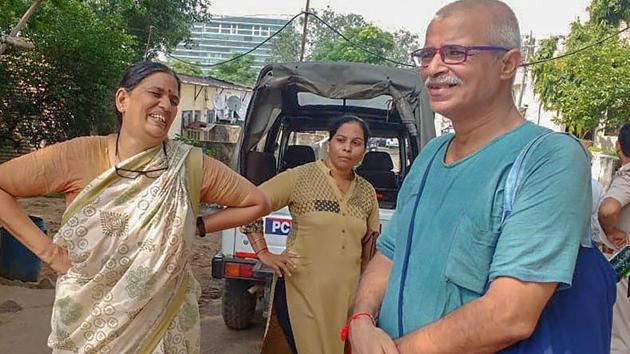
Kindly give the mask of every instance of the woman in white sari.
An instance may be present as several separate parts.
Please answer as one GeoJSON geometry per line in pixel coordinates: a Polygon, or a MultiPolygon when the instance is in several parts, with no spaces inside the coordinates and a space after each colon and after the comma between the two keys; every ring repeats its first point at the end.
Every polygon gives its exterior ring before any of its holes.
{"type": "Polygon", "coordinates": [[[244,224],[269,212],[268,201],[253,185],[219,162],[201,154],[200,150],[167,139],[167,133],[176,115],[179,99],[180,83],[176,74],[160,63],[142,62],[129,67],[115,95],[116,108],[120,114],[121,128],[118,134],[77,138],[51,146],[0,165],[0,222],[22,243],[59,273],[48,344],[54,353],[199,353],[199,315],[198,306],[199,286],[192,274],[189,263],[193,236],[244,224]],[[15,198],[53,193],[65,193],[67,206],[59,232],[50,240],[29,220],[15,198]],[[199,201],[229,206],[219,212],[198,218],[199,201]]]}

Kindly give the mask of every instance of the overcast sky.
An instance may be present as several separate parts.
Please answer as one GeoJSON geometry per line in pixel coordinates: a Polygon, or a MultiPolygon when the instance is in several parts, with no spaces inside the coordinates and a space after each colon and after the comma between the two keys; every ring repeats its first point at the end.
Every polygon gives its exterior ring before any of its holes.
{"type": "MultiPolygon", "coordinates": [[[[425,29],[436,10],[451,1],[445,0],[415,0],[409,1],[399,0],[310,0],[310,8],[323,8],[330,5],[334,11],[341,13],[356,13],[362,15],[369,21],[387,30],[392,31],[403,28],[418,33],[423,39],[425,29]]],[[[554,34],[568,34],[570,23],[579,17],[583,21],[587,19],[586,8],[591,0],[505,0],[513,8],[519,20],[523,34],[533,33],[536,38],[544,38],[554,34]]],[[[304,9],[307,0],[212,0],[211,14],[222,15],[295,15],[304,9]]]]}

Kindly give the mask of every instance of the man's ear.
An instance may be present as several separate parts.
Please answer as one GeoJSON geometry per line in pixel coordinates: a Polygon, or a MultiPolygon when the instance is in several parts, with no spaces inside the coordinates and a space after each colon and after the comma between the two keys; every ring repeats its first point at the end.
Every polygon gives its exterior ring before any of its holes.
{"type": "Polygon", "coordinates": [[[500,72],[501,79],[507,80],[511,80],[516,74],[521,62],[521,54],[519,49],[512,49],[505,53],[501,60],[501,74],[500,72]]]}
{"type": "Polygon", "coordinates": [[[123,88],[118,88],[118,89],[115,94],[115,104],[117,109],[121,114],[126,112],[128,104],[128,92],[123,88]]]}

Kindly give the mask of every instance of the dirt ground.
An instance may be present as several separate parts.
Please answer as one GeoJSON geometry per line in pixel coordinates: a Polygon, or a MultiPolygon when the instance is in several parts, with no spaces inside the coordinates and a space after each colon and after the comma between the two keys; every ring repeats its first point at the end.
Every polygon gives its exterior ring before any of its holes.
{"type": "MultiPolygon", "coordinates": [[[[191,263],[194,273],[202,288],[202,294],[200,300],[200,308],[202,339],[202,354],[224,353],[245,354],[256,353],[258,348],[264,327],[262,319],[256,320],[253,328],[245,331],[233,331],[226,328],[221,319],[221,312],[222,280],[213,279],[211,275],[211,260],[221,247],[221,239],[219,234],[209,234],[204,238],[196,237],[191,263]]],[[[27,213],[43,218],[48,231],[48,235],[52,237],[60,227],[61,218],[66,207],[63,198],[59,196],[53,197],[40,197],[19,199],[20,203],[27,213]]],[[[47,278],[51,280],[53,284],[56,278],[56,273],[44,265],[39,274],[40,281],[47,278]]],[[[49,334],[38,334],[38,336],[46,336],[49,334]]]]}

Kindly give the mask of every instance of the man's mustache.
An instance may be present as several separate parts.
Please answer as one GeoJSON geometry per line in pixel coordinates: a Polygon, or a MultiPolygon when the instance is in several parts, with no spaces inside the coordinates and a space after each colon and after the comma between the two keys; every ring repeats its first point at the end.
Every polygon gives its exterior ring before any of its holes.
{"type": "Polygon", "coordinates": [[[425,81],[425,86],[434,85],[460,85],[462,84],[462,80],[455,76],[445,75],[441,75],[437,76],[429,76],[425,81]]]}

